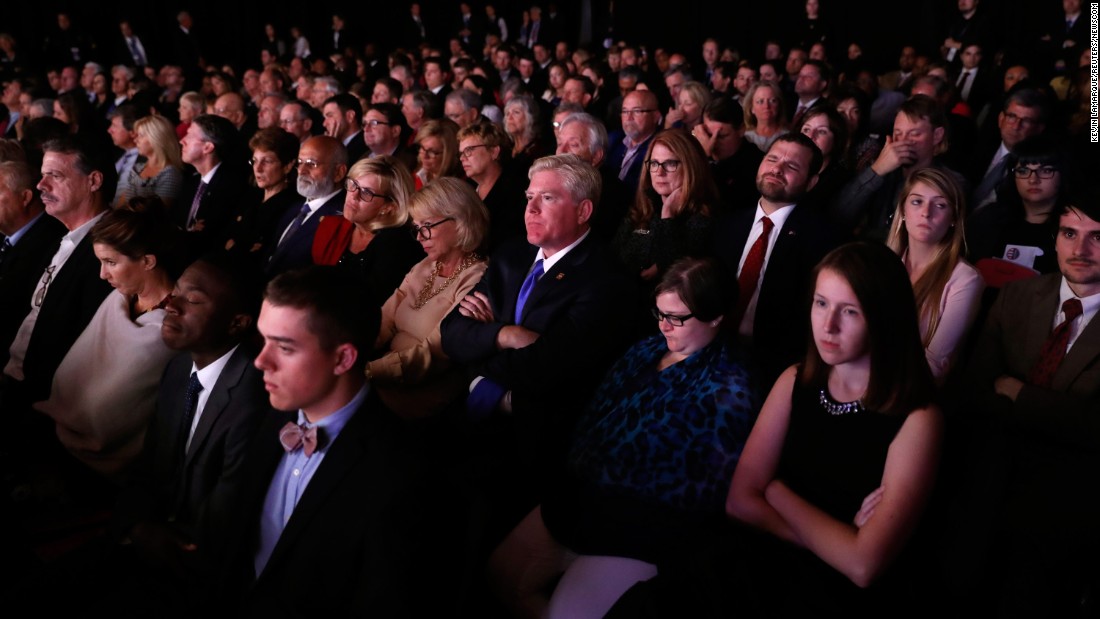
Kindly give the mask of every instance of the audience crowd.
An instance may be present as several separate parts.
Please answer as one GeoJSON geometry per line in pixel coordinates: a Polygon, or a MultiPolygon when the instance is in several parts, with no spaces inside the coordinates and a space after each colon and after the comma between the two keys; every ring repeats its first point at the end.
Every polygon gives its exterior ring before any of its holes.
{"type": "Polygon", "coordinates": [[[888,71],[866,59],[858,40],[842,41],[821,0],[810,0],[759,50],[710,37],[685,50],[620,40],[579,41],[581,15],[566,15],[553,3],[516,14],[459,1],[452,17],[427,19],[415,1],[395,23],[359,25],[336,13],[322,34],[268,24],[251,63],[215,67],[188,11],[178,13],[169,41],[150,41],[123,20],[115,33],[85,32],[64,12],[42,42],[0,31],[0,416],[12,433],[1,447],[0,588],[9,606],[89,615],[182,616],[226,612],[302,615],[566,617],[855,616],[1100,616],[1100,183],[1092,176],[1090,19],[1080,0],[1053,5],[1030,41],[1000,35],[985,1],[959,0],[935,45],[899,40],[888,71]]]}

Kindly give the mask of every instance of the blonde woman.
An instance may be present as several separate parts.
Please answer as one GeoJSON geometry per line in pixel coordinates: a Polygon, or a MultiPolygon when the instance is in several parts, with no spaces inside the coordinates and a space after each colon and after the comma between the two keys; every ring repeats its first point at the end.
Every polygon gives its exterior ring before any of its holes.
{"type": "Polygon", "coordinates": [[[677,99],[676,108],[670,108],[665,117],[665,128],[684,128],[690,132],[702,122],[704,108],[712,99],[711,93],[702,83],[690,81],[683,84],[677,99]]]}
{"type": "Polygon", "coordinates": [[[413,180],[405,165],[390,155],[358,160],[349,170],[345,182],[346,195],[343,216],[329,216],[321,219],[314,237],[312,253],[315,264],[345,266],[370,285],[380,304],[392,294],[410,268],[424,257],[424,252],[408,233],[409,214],[408,206],[413,190],[413,180]]]}
{"type": "Polygon", "coordinates": [[[137,161],[126,178],[119,181],[125,186],[119,193],[119,203],[124,203],[134,197],[144,197],[155,195],[170,207],[179,194],[182,184],[182,163],[180,142],[176,139],[174,129],[169,121],[159,116],[147,116],[134,122],[135,140],[139,155],[137,161]]]}
{"type": "Polygon", "coordinates": [[[411,197],[409,207],[413,225],[412,234],[427,256],[409,270],[402,283],[382,307],[382,320],[376,347],[385,353],[368,364],[367,373],[385,403],[398,414],[407,417],[422,417],[437,414],[462,396],[466,383],[463,372],[451,366],[441,348],[439,323],[480,280],[487,267],[486,260],[476,253],[488,232],[489,220],[488,210],[468,183],[457,178],[444,177],[433,181],[411,197]]]}
{"type": "Polygon", "coordinates": [[[930,368],[937,381],[942,384],[948,375],[960,345],[965,339],[977,316],[984,284],[979,272],[965,260],[964,223],[964,196],[957,182],[948,174],[934,168],[926,168],[914,172],[903,187],[887,243],[902,259],[913,286],[920,322],[920,333],[930,368]]]}
{"type": "Polygon", "coordinates": [[[786,116],[782,91],[776,84],[768,81],[761,81],[754,84],[746,94],[746,131],[743,137],[757,146],[762,152],[767,153],[775,139],[781,135],[788,132],[786,116]]]}
{"type": "Polygon", "coordinates": [[[421,187],[441,177],[464,177],[459,161],[457,136],[459,128],[455,123],[447,119],[426,121],[416,133],[415,142],[418,148],[418,158],[419,168],[416,173],[417,184],[421,187]]]}

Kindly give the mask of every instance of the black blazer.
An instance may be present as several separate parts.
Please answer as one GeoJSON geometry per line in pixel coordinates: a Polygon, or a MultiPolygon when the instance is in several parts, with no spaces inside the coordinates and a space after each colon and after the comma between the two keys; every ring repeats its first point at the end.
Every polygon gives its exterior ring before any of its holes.
{"type": "Polygon", "coordinates": [[[315,234],[321,218],[325,216],[341,216],[347,192],[342,189],[308,218],[293,236],[280,245],[279,241],[285,231],[298,215],[306,201],[302,199],[293,206],[287,209],[283,217],[275,228],[265,268],[266,275],[271,278],[283,272],[313,264],[312,249],[315,234]]]}
{"type": "MultiPolygon", "coordinates": [[[[802,357],[806,349],[811,278],[811,272],[824,255],[845,240],[822,214],[798,204],[785,221],[770,255],[759,290],[758,301],[754,317],[751,353],[756,366],[759,384],[766,392],[784,370],[802,357]]],[[[714,225],[714,254],[735,276],[743,252],[748,251],[746,243],[754,221],[756,208],[739,210],[717,219],[714,225]]],[[[731,324],[731,334],[736,334],[737,326],[731,324]]]]}
{"type": "MultiPolygon", "coordinates": [[[[196,221],[202,221],[202,230],[187,231],[188,250],[195,257],[212,249],[225,240],[230,224],[247,203],[247,171],[224,161],[214,175],[202,197],[196,215],[196,221]]],[[[178,199],[171,209],[172,217],[177,226],[186,231],[190,209],[202,176],[196,173],[186,179],[185,185],[178,199]]]]}
{"type": "Polygon", "coordinates": [[[51,390],[53,375],[72,345],[82,332],[112,289],[111,285],[99,278],[100,264],[93,251],[91,235],[87,234],[82,240],[61,269],[55,273],[50,284],[30,339],[23,366],[25,378],[23,384],[26,396],[33,402],[47,399],[51,390]]]}
{"type": "Polygon", "coordinates": [[[239,472],[249,444],[263,417],[270,409],[261,374],[252,364],[253,355],[242,345],[234,351],[210,392],[189,449],[184,453],[188,429],[183,426],[185,394],[192,366],[192,356],[187,352],[177,356],[166,366],[158,396],[157,409],[147,430],[139,479],[122,493],[116,513],[116,523],[122,535],[140,521],[173,522],[182,533],[202,546],[202,530],[224,523],[228,516],[232,483],[239,472]]]}
{"type": "Polygon", "coordinates": [[[347,154],[347,161],[349,167],[369,152],[369,150],[365,143],[363,132],[359,130],[345,146],[347,154]]]}
{"type": "Polygon", "coordinates": [[[48,214],[43,214],[8,252],[0,262],[0,312],[0,367],[7,362],[10,344],[30,309],[31,296],[58,247],[60,239],[66,232],[65,226],[48,214]]]}
{"type": "Polygon", "coordinates": [[[437,589],[435,572],[450,562],[439,556],[425,556],[429,550],[441,554],[436,535],[446,529],[446,514],[434,501],[442,497],[426,484],[431,467],[421,445],[371,391],[328,450],[283,531],[262,573],[255,578],[253,564],[263,503],[274,473],[284,453],[277,436],[284,423],[297,420],[297,413],[268,412],[244,463],[234,514],[237,518],[229,530],[225,565],[229,571],[219,584],[229,587],[230,605],[241,605],[248,615],[270,614],[276,616],[425,616],[423,607],[437,603],[441,596],[423,594],[437,589]],[[310,595],[302,595],[302,585],[309,582],[310,595]]]}

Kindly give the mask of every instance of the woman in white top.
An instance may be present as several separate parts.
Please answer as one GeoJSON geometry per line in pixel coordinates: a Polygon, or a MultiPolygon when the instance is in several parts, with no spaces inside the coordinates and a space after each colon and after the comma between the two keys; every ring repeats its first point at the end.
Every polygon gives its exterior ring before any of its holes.
{"type": "Polygon", "coordinates": [[[169,221],[159,200],[139,198],[107,212],[90,231],[94,251],[101,264],[100,277],[110,283],[118,293],[109,294],[55,372],[50,399],[35,406],[56,422],[56,431],[61,444],[79,460],[103,475],[121,480],[141,449],[147,422],[154,411],[160,379],[166,364],[175,353],[161,340],[161,325],[180,265],[175,262],[180,232],[169,221]]]}

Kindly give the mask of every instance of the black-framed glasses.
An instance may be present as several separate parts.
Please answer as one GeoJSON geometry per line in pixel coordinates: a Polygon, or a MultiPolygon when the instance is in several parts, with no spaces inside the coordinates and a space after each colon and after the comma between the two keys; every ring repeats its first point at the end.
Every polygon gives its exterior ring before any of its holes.
{"type": "Polygon", "coordinates": [[[426,156],[430,157],[435,158],[439,157],[443,155],[443,150],[437,150],[429,149],[418,144],[418,152],[426,156]]]}
{"type": "Polygon", "coordinates": [[[366,127],[375,127],[379,125],[392,126],[392,123],[385,121],[375,119],[366,120],[363,124],[366,127]]]}
{"type": "Polygon", "coordinates": [[[659,161],[650,159],[652,160],[645,160],[643,163],[651,173],[655,173],[660,169],[667,173],[671,173],[676,172],[681,164],[680,160],[671,159],[663,161],[659,161]]]}
{"type": "Polygon", "coordinates": [[[433,228],[447,222],[454,221],[453,217],[448,217],[433,223],[426,223],[420,226],[415,225],[409,230],[414,239],[418,239],[422,236],[424,240],[430,240],[433,228]]]}
{"type": "Polygon", "coordinates": [[[1053,166],[1041,166],[1037,168],[1033,168],[1023,165],[1019,165],[1013,169],[1014,176],[1021,180],[1030,178],[1035,173],[1040,179],[1051,179],[1060,170],[1053,166]]]}
{"type": "Polygon", "coordinates": [[[479,144],[475,145],[472,145],[464,149],[459,152],[459,159],[467,159],[472,156],[475,150],[479,148],[487,148],[487,145],[483,144],[479,144]]]}
{"type": "Polygon", "coordinates": [[[375,192],[368,188],[361,186],[353,179],[346,178],[344,185],[348,193],[356,195],[358,200],[364,202],[368,202],[372,200],[376,197],[380,197],[388,200],[389,196],[375,192]]]}
{"type": "Polygon", "coordinates": [[[630,117],[648,113],[658,111],[654,109],[638,108],[631,109],[621,109],[621,115],[626,117],[630,117]]]}
{"type": "Polygon", "coordinates": [[[41,286],[36,293],[33,300],[36,307],[41,307],[47,292],[48,287],[52,280],[52,276],[57,267],[56,265],[51,264],[45,270],[42,277],[41,286]]]}
{"type": "Polygon", "coordinates": [[[653,316],[659,323],[663,321],[674,327],[682,327],[686,321],[694,318],[694,314],[679,315],[669,314],[661,312],[656,306],[650,309],[653,316]]]}

